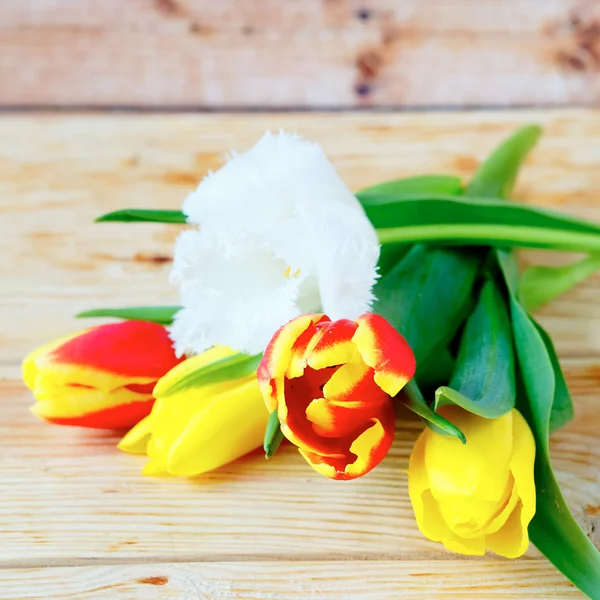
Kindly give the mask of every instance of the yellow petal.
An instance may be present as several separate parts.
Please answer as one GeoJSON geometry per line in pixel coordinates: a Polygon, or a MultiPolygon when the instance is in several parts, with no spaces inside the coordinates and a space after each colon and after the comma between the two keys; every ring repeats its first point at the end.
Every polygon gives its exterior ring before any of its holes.
{"type": "Polygon", "coordinates": [[[65,387],[55,389],[51,392],[44,390],[37,395],[38,401],[30,406],[30,411],[39,418],[48,420],[64,418],[74,418],[103,410],[136,402],[144,402],[152,399],[151,394],[141,394],[122,388],[107,393],[96,389],[81,387],[65,387]]]}
{"type": "Polygon", "coordinates": [[[486,544],[489,549],[498,554],[507,558],[516,558],[524,554],[529,545],[528,528],[523,524],[522,513],[523,506],[519,501],[514,510],[503,527],[495,533],[486,536],[486,544]]]}
{"type": "Polygon", "coordinates": [[[64,336],[46,344],[34,350],[24,358],[22,365],[22,370],[23,380],[29,389],[34,389],[36,376],[39,370],[38,363],[44,363],[49,361],[48,356],[54,349],[68,341],[84,333],[89,330],[80,331],[64,336]]]}
{"type": "Polygon", "coordinates": [[[165,451],[157,448],[156,441],[152,436],[147,445],[147,453],[149,460],[142,470],[142,474],[148,476],[158,476],[167,474],[167,459],[168,449],[165,451]]]}
{"type": "Polygon", "coordinates": [[[432,495],[437,499],[444,496],[461,495],[480,501],[499,502],[505,494],[509,477],[509,465],[512,453],[513,441],[512,412],[495,419],[485,419],[453,405],[441,407],[439,412],[463,431],[467,439],[466,444],[453,437],[434,434],[428,437],[425,453],[425,463],[432,495]]]}
{"type": "Polygon", "coordinates": [[[254,380],[217,396],[207,403],[194,416],[170,449],[167,466],[169,473],[182,476],[192,476],[201,474],[233,461],[262,445],[269,414],[262,399],[255,377],[254,380]]]}
{"type": "Polygon", "coordinates": [[[181,380],[199,369],[233,354],[231,350],[225,347],[219,346],[210,349],[201,354],[187,359],[172,369],[162,378],[158,382],[154,389],[156,401],[150,416],[150,427],[153,437],[153,446],[157,454],[164,454],[164,461],[166,466],[166,457],[174,444],[188,424],[203,407],[217,396],[227,391],[238,387],[246,382],[256,380],[254,375],[242,379],[225,381],[217,384],[190,387],[177,390],[177,385],[181,380]]]}
{"type": "Polygon", "coordinates": [[[503,526],[515,507],[518,497],[514,488],[512,475],[508,481],[504,496],[497,502],[483,501],[467,496],[440,495],[436,499],[444,520],[455,534],[462,538],[469,539],[481,537],[485,534],[494,532],[503,526]]]}
{"type": "Polygon", "coordinates": [[[439,435],[426,428],[421,434],[416,442],[410,457],[409,466],[409,495],[419,529],[424,536],[433,541],[443,543],[445,547],[454,552],[470,555],[482,555],[486,552],[483,536],[472,539],[462,539],[451,531],[444,519],[438,505],[429,488],[429,482],[426,469],[425,458],[426,447],[432,437],[439,435]]]}
{"type": "Polygon", "coordinates": [[[135,425],[120,441],[117,446],[122,451],[133,454],[147,454],[147,446],[151,436],[150,427],[150,418],[148,416],[135,425]]]}

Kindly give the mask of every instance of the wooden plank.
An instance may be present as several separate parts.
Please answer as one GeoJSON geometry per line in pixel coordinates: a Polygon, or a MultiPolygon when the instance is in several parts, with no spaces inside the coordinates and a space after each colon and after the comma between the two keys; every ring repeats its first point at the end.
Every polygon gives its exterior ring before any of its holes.
{"type": "MultiPolygon", "coordinates": [[[[522,200],[550,206],[600,221],[597,191],[600,187],[600,147],[596,142],[600,133],[600,111],[522,111],[498,112],[411,114],[346,114],[321,116],[308,114],[104,116],[1,115],[0,120],[0,235],[1,265],[0,307],[5,317],[0,338],[0,375],[18,377],[18,363],[31,348],[91,322],[72,319],[76,312],[93,307],[177,302],[176,292],[168,283],[169,259],[178,227],[149,224],[93,224],[93,219],[104,212],[125,207],[178,208],[186,195],[208,170],[222,165],[222,155],[231,148],[245,150],[267,129],[298,131],[322,144],[348,185],[355,189],[388,179],[424,173],[445,172],[468,177],[496,143],[523,122],[543,123],[547,133],[524,169],[516,194],[522,200]]],[[[552,332],[561,356],[600,356],[600,275],[596,275],[540,312],[541,321],[552,332]]],[[[524,254],[524,261],[558,262],[566,256],[540,252],[524,254]]]]}
{"type": "Polygon", "coordinates": [[[0,11],[0,105],[39,106],[84,105],[89,106],[292,107],[433,106],[597,104],[599,96],[598,69],[600,62],[600,6],[596,0],[505,0],[501,3],[494,0],[306,0],[221,0],[215,3],[204,0],[106,0],[98,3],[93,0],[3,0],[0,11]]]}
{"type": "MultiPolygon", "coordinates": [[[[26,411],[33,398],[18,381],[0,381],[3,415],[0,432],[3,443],[0,485],[0,530],[4,533],[0,552],[0,568],[79,565],[127,561],[160,562],[192,560],[343,560],[378,559],[443,561],[457,558],[438,545],[424,539],[417,528],[407,493],[406,469],[411,448],[422,426],[408,411],[400,411],[395,442],[388,456],[376,470],[357,481],[341,483],[328,480],[310,470],[292,446],[287,445],[267,463],[259,452],[194,480],[141,477],[144,458],[121,453],[115,448],[116,434],[50,426],[36,420],[26,411]]],[[[600,451],[598,440],[598,389],[600,362],[580,359],[565,361],[566,376],[575,399],[577,415],[572,423],[553,437],[551,450],[555,467],[569,505],[593,542],[600,546],[600,451]]],[[[526,556],[540,556],[533,547],[526,556]]]]}
{"type": "Polygon", "coordinates": [[[521,561],[496,561],[487,559],[478,561],[438,561],[434,563],[421,561],[320,562],[199,563],[131,565],[9,570],[0,570],[0,582],[5,600],[85,599],[130,600],[136,598],[147,600],[166,598],[220,600],[297,600],[308,598],[323,600],[391,600],[417,598],[460,598],[490,600],[494,598],[548,599],[584,598],[547,563],[539,560],[521,561]]]}

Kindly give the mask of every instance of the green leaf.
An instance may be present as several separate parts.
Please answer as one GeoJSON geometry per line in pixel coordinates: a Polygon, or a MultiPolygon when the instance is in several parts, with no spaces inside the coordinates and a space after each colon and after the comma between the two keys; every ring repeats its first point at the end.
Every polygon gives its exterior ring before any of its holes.
{"type": "Polygon", "coordinates": [[[548,353],[553,368],[555,381],[554,390],[554,396],[550,415],[549,430],[550,434],[569,423],[574,418],[574,410],[572,401],[558,358],[555,348],[549,335],[538,323],[532,320],[540,335],[548,353]]]}
{"type": "Polygon", "coordinates": [[[169,325],[172,323],[174,316],[181,308],[180,306],[137,306],[139,307],[107,308],[92,309],[77,314],[75,318],[104,317],[112,317],[127,320],[135,320],[155,322],[164,325],[169,325]]]}
{"type": "Polygon", "coordinates": [[[221,383],[232,380],[247,377],[255,373],[262,357],[262,354],[250,356],[246,354],[238,353],[208,364],[204,367],[189,373],[174,383],[171,387],[160,391],[165,397],[192,387],[196,388],[221,383]]]}
{"type": "Polygon", "coordinates": [[[600,235],[600,224],[568,215],[542,207],[532,206],[515,202],[508,202],[501,198],[483,198],[467,196],[455,197],[423,196],[409,198],[379,197],[377,204],[365,206],[365,212],[374,226],[379,229],[412,228],[427,226],[458,226],[475,225],[494,227],[501,226],[532,228],[549,231],[581,233],[600,235]]]}
{"type": "Polygon", "coordinates": [[[278,412],[275,410],[270,414],[265,433],[264,441],[263,445],[266,459],[270,458],[274,455],[282,441],[284,436],[281,430],[278,412]]]}
{"type": "Polygon", "coordinates": [[[482,257],[477,253],[466,250],[432,248],[424,245],[417,245],[385,276],[375,284],[374,293],[377,299],[372,310],[386,318],[406,339],[413,349],[420,369],[439,352],[443,350],[453,338],[465,317],[469,314],[474,304],[472,289],[482,257]]]}
{"type": "Polygon", "coordinates": [[[431,224],[421,226],[378,229],[377,233],[381,244],[399,243],[403,244],[412,243],[426,243],[440,245],[463,245],[540,248],[577,252],[600,252],[600,234],[569,231],[563,231],[542,227],[526,227],[503,225],[476,225],[472,224],[450,225],[431,224]]]}
{"type": "Polygon", "coordinates": [[[496,418],[508,412],[514,407],[516,395],[515,380],[515,361],[513,347],[511,324],[502,293],[492,279],[487,279],[483,285],[477,306],[468,319],[460,341],[459,351],[454,372],[448,387],[442,387],[436,393],[435,409],[446,403],[454,403],[477,415],[487,418],[496,418]]]}
{"type": "Polygon", "coordinates": [[[461,440],[463,444],[466,443],[466,439],[461,430],[446,419],[434,411],[426,402],[415,380],[413,378],[402,390],[405,400],[405,405],[412,411],[423,419],[424,419],[428,426],[438,433],[455,437],[461,440]]]}
{"type": "Polygon", "coordinates": [[[455,176],[439,175],[424,175],[395,180],[386,182],[358,191],[356,196],[362,204],[369,204],[373,197],[384,195],[392,195],[398,197],[411,197],[417,195],[458,195],[462,194],[464,190],[462,182],[460,178],[455,176]]]}
{"type": "Polygon", "coordinates": [[[542,129],[537,125],[525,125],[519,129],[508,138],[502,142],[480,166],[468,185],[466,192],[469,196],[496,197],[501,197],[505,198],[510,196],[515,183],[518,172],[525,158],[537,143],[542,133],[542,129]]]}
{"type": "MultiPolygon", "coordinates": [[[[535,477],[536,485],[536,513],[529,527],[530,538],[540,551],[568,578],[582,591],[592,598],[600,600],[600,554],[582,530],[570,512],[554,476],[549,455],[549,435],[552,425],[552,411],[556,407],[554,420],[555,425],[564,419],[563,410],[568,414],[568,408],[564,410],[566,386],[562,374],[556,371],[558,364],[553,347],[548,345],[549,337],[536,325],[516,298],[514,293],[509,287],[509,298],[515,343],[520,369],[521,385],[517,395],[517,407],[529,423],[536,441],[535,477]]],[[[505,268],[507,261],[499,261],[500,267],[505,268]]]]}
{"type": "MultiPolygon", "coordinates": [[[[374,292],[377,299],[372,311],[385,317],[407,340],[416,356],[418,368],[417,378],[427,371],[429,363],[434,363],[441,354],[447,353],[447,347],[473,306],[472,289],[482,257],[475,252],[452,249],[438,249],[419,245],[412,248],[400,262],[376,284],[374,292]]],[[[414,381],[407,389],[408,399],[407,406],[439,430],[464,439],[457,428],[432,410],[423,398],[417,385],[414,381]]]]}
{"type": "Polygon", "coordinates": [[[572,287],[581,282],[598,270],[600,270],[600,254],[593,254],[571,264],[557,267],[545,266],[531,266],[522,273],[519,284],[519,299],[528,312],[532,312],[568,290],[572,287]]]}
{"type": "Polygon", "coordinates": [[[448,348],[444,348],[436,352],[435,356],[435,360],[428,361],[424,368],[419,368],[416,377],[418,385],[421,389],[428,388],[436,388],[449,381],[456,366],[456,361],[448,348]]]}
{"type": "Polygon", "coordinates": [[[175,224],[186,224],[186,217],[182,211],[176,210],[129,209],[123,209],[117,211],[111,212],[103,215],[95,219],[96,222],[155,222],[175,224]]]}

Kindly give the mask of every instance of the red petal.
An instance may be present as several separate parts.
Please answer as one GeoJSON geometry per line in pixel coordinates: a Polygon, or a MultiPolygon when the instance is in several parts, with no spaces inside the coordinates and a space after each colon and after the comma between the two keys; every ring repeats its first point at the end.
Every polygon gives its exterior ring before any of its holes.
{"type": "Polygon", "coordinates": [[[165,328],[159,324],[141,321],[126,321],[118,323],[102,325],[87,331],[69,340],[51,352],[50,357],[52,361],[92,366],[100,370],[116,373],[123,376],[159,378],[184,359],[176,358],[171,341],[165,328]]]}
{"type": "Polygon", "coordinates": [[[353,339],[365,363],[374,369],[375,373],[374,380],[379,387],[391,396],[395,396],[414,375],[416,368],[416,361],[412,350],[402,335],[388,322],[381,316],[371,313],[367,313],[357,318],[358,328],[353,339]]]}
{"type": "Polygon", "coordinates": [[[154,401],[154,397],[147,400],[117,406],[105,409],[92,413],[75,417],[54,417],[46,419],[49,422],[61,425],[77,426],[89,428],[106,429],[122,429],[131,428],[144,418],[150,414],[154,401]]]}

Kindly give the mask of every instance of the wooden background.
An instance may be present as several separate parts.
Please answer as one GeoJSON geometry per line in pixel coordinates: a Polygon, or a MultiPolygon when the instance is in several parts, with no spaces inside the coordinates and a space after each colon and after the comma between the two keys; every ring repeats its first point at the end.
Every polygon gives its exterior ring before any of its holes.
{"type": "MultiPolygon", "coordinates": [[[[547,132],[520,179],[517,198],[600,221],[600,113],[594,109],[600,95],[600,0],[0,0],[0,455],[0,597],[14,600],[176,598],[184,600],[396,600],[406,598],[579,598],[583,596],[532,548],[521,560],[464,559],[423,538],[416,527],[402,471],[422,425],[401,410],[393,451],[374,472],[355,482],[333,482],[316,475],[288,445],[267,464],[259,452],[196,480],[142,478],[142,459],[116,451],[116,434],[55,427],[36,421],[26,410],[32,399],[20,380],[20,360],[34,347],[83,325],[71,315],[88,307],[176,302],[176,293],[167,283],[176,226],[92,224],[95,215],[123,207],[178,208],[186,194],[209,169],[219,168],[228,149],[248,149],[265,129],[293,129],[321,143],[348,185],[355,189],[390,178],[434,172],[469,176],[492,147],[520,123],[540,122],[547,132]]],[[[600,275],[596,275],[541,311],[539,318],[555,340],[576,405],[576,420],[552,439],[552,458],[570,507],[593,542],[600,547],[600,411],[600,275]]],[[[522,261],[558,264],[568,256],[528,251],[522,261]]]]}
{"type": "Polygon", "coordinates": [[[443,107],[596,105],[600,96],[600,0],[1,0],[0,5],[0,106],[198,108],[264,108],[443,107]]]}

